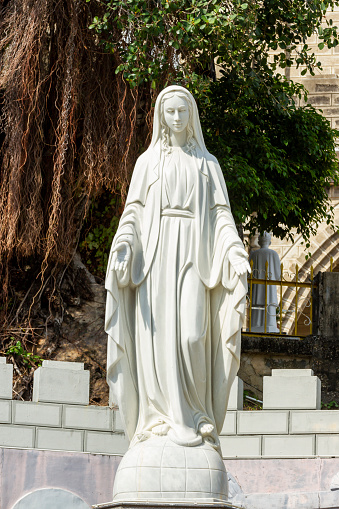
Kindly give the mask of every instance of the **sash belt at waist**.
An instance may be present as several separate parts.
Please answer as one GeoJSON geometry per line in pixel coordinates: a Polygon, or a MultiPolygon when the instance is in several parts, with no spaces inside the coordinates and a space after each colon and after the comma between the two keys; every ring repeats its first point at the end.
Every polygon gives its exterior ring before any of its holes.
{"type": "Polygon", "coordinates": [[[194,214],[190,211],[182,209],[171,209],[167,208],[161,211],[161,216],[168,217],[175,217],[190,218],[194,218],[194,214]]]}

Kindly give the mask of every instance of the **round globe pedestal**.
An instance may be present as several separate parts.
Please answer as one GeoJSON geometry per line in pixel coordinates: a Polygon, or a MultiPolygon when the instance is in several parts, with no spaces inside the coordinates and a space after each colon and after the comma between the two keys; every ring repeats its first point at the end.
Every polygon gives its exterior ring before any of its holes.
{"type": "Polygon", "coordinates": [[[188,447],[175,444],[167,437],[154,437],[139,443],[127,451],[120,464],[116,474],[113,490],[113,502],[132,500],[166,501],[190,502],[194,501],[207,502],[226,502],[228,493],[227,475],[224,464],[218,452],[206,443],[193,447],[188,447]]]}

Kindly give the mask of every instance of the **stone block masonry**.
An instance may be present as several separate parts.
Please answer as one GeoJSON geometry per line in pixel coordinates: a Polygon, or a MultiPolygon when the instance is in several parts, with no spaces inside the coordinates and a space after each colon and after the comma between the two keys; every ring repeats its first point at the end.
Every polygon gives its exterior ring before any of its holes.
{"type": "MultiPolygon", "coordinates": [[[[272,370],[272,377],[264,377],[263,382],[263,408],[268,410],[271,409],[311,409],[315,410],[320,409],[321,403],[321,386],[319,378],[315,376],[311,376],[299,375],[304,370],[272,370]],[[279,377],[279,371],[283,372],[279,377]]],[[[306,370],[310,375],[314,373],[310,370],[306,370]]]]}
{"type": "Polygon", "coordinates": [[[107,454],[122,455],[128,450],[129,443],[124,434],[96,432],[92,432],[88,431],[85,436],[85,440],[84,449],[86,452],[107,454]]]}
{"type": "Polygon", "coordinates": [[[16,401],[12,401],[12,422],[15,424],[40,426],[61,427],[62,405],[45,404],[39,403],[16,401]]]}
{"type": "Polygon", "coordinates": [[[338,410],[332,410],[324,411],[318,410],[320,411],[309,411],[291,412],[290,423],[290,432],[294,434],[303,433],[335,433],[339,434],[339,414],[338,410]]]}
{"type": "Polygon", "coordinates": [[[89,371],[84,371],[82,363],[51,361],[43,361],[42,366],[37,369],[34,374],[33,397],[33,401],[38,402],[66,403],[75,404],[88,405],[89,401],[89,371]]]}
{"type": "MultiPolygon", "coordinates": [[[[51,361],[45,361],[34,379],[34,402],[10,401],[8,388],[12,383],[12,366],[5,363],[0,357],[0,367],[7,367],[2,373],[2,380],[7,389],[0,398],[0,447],[26,448],[31,449],[81,452],[121,456],[127,451],[129,443],[123,432],[121,418],[118,410],[108,407],[91,406],[87,404],[89,400],[89,372],[85,370],[83,364],[51,361]]],[[[272,370],[272,375],[264,378],[263,410],[251,411],[243,411],[243,382],[237,377],[231,391],[229,408],[220,436],[222,452],[225,459],[274,458],[306,458],[339,456],[339,410],[320,410],[320,382],[310,369],[282,370],[272,370]]]]}
{"type": "Polygon", "coordinates": [[[237,419],[237,431],[239,435],[246,434],[288,434],[289,428],[289,411],[244,411],[238,412],[237,419]]]}
{"type": "Polygon", "coordinates": [[[237,436],[220,436],[221,447],[223,456],[225,458],[260,458],[262,455],[262,435],[250,436],[237,436]]]}
{"type": "Polygon", "coordinates": [[[0,428],[0,447],[30,448],[30,449],[35,447],[35,428],[27,426],[1,425],[0,428]]]}
{"type": "Polygon", "coordinates": [[[40,428],[36,428],[36,440],[35,447],[39,449],[50,450],[78,451],[80,452],[84,450],[84,431],[76,430],[58,429],[40,428]]]}
{"type": "Polygon", "coordinates": [[[37,369],[34,376],[33,395],[33,401],[11,401],[12,393],[12,382],[13,366],[5,363],[6,358],[0,358],[0,393],[0,447],[8,447],[50,450],[87,452],[114,454],[122,455],[128,449],[128,442],[123,433],[119,412],[109,407],[88,406],[89,398],[89,371],[84,370],[84,365],[80,363],[51,361],[43,361],[42,367],[37,369]]]}
{"type": "MultiPolygon", "coordinates": [[[[56,488],[65,499],[76,495],[85,508],[111,500],[114,474],[123,454],[127,451],[129,444],[122,430],[122,421],[119,411],[112,408],[87,405],[89,394],[88,375],[82,364],[44,363],[39,374],[34,380],[36,401],[13,401],[7,397],[0,397],[0,509],[20,509],[32,498],[36,508],[40,496],[51,496],[54,504],[56,488]],[[62,389],[53,392],[52,377],[62,381],[62,389]],[[83,388],[76,385],[81,378],[85,381],[83,388]],[[28,484],[31,491],[27,493],[28,484]]],[[[220,436],[221,447],[225,465],[229,474],[230,504],[248,509],[294,509],[337,508],[339,481],[339,410],[318,410],[320,383],[311,370],[300,370],[273,370],[263,397],[265,410],[244,411],[242,403],[243,388],[241,379],[236,379],[231,392],[229,409],[220,436]]],[[[4,383],[12,382],[12,370],[7,368],[4,383]]],[[[0,366],[11,367],[0,360],[0,366]]]]}
{"type": "Polygon", "coordinates": [[[11,423],[11,408],[12,402],[10,401],[6,401],[0,400],[0,423],[11,423]]]}
{"type": "Polygon", "coordinates": [[[311,457],[315,456],[315,435],[301,435],[293,436],[295,435],[281,436],[277,435],[275,436],[263,436],[262,443],[262,456],[274,458],[278,457],[283,458],[290,458],[311,457]]]}
{"type": "Polygon", "coordinates": [[[66,405],[64,407],[63,422],[64,428],[78,428],[101,431],[107,431],[109,432],[113,430],[113,415],[112,410],[108,407],[101,407],[93,406],[81,407],[66,405]]]}

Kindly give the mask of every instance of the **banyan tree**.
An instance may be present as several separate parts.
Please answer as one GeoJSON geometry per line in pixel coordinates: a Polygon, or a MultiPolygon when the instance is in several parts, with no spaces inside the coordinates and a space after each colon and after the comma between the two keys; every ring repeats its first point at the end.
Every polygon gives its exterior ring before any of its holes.
{"type": "Polygon", "coordinates": [[[0,330],[4,340],[15,326],[28,327],[37,312],[43,315],[45,324],[53,319],[53,299],[60,305],[60,286],[78,245],[81,227],[92,200],[105,190],[125,196],[131,169],[149,131],[147,115],[142,111],[149,111],[151,98],[141,87],[133,89],[115,71],[120,62],[118,54],[109,54],[103,50],[95,33],[88,28],[93,17],[92,5],[81,0],[13,0],[2,4],[0,31],[1,149],[0,160],[0,275],[2,283],[0,290],[0,330]],[[45,292],[48,296],[46,309],[42,313],[41,300],[45,292]]]}

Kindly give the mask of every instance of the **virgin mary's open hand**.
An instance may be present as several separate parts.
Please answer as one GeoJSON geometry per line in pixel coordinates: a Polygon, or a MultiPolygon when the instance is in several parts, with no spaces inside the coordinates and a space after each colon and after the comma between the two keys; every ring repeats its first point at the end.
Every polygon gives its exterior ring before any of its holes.
{"type": "Polygon", "coordinates": [[[115,271],[125,272],[128,266],[131,256],[131,248],[128,242],[124,241],[119,243],[114,247],[113,252],[112,266],[115,271]]]}
{"type": "Polygon", "coordinates": [[[247,272],[251,273],[251,268],[248,260],[248,256],[246,252],[243,248],[236,246],[231,246],[229,253],[229,260],[235,271],[238,276],[245,274],[247,272]]]}

